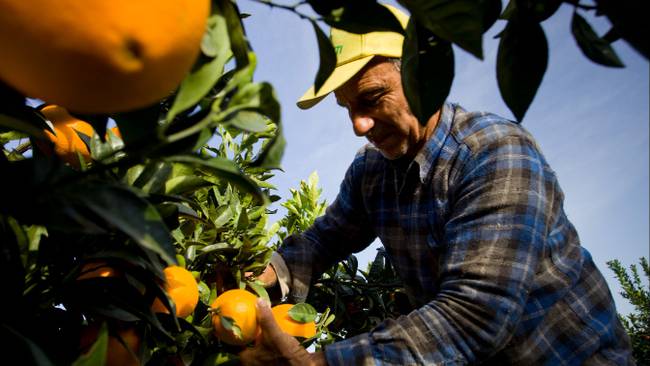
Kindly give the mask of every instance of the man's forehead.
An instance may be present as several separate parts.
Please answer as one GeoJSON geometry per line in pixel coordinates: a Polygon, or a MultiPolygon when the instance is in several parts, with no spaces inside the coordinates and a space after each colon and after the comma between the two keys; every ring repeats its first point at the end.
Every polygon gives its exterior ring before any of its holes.
{"type": "Polygon", "coordinates": [[[357,96],[372,92],[386,87],[388,83],[388,75],[384,65],[377,63],[363,69],[334,92],[336,98],[338,103],[345,99],[357,98],[357,96]]]}

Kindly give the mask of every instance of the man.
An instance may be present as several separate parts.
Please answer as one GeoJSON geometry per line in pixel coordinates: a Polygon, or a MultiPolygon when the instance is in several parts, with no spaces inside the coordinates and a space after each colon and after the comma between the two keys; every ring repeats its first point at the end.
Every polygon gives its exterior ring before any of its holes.
{"type": "MultiPolygon", "coordinates": [[[[395,33],[380,32],[356,35],[333,29],[330,36],[338,52],[337,69],[316,95],[311,88],[297,104],[308,109],[333,91],[338,103],[348,110],[355,134],[366,137],[370,143],[360,150],[346,173],[338,197],[307,232],[287,238],[261,278],[268,284],[278,283],[294,302],[306,299],[310,283],[333,264],[362,249],[379,237],[418,309],[407,315],[385,321],[372,331],[325,347],[324,352],[308,353],[291,337],[282,333],[272,319],[267,304],[258,304],[263,340],[240,355],[245,364],[257,364],[404,365],[509,364],[633,364],[628,337],[620,325],[609,289],[586,249],[581,247],[575,230],[563,211],[563,193],[532,137],[517,124],[492,114],[468,112],[449,102],[422,124],[408,108],[399,74],[402,37],[395,33]]],[[[404,26],[408,18],[394,8],[390,8],[404,26]]]]}

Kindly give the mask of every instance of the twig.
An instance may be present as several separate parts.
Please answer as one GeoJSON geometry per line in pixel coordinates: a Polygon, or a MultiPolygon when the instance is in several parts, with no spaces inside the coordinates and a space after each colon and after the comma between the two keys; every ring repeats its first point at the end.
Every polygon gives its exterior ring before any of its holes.
{"type": "Polygon", "coordinates": [[[307,4],[307,1],[299,1],[293,5],[287,5],[275,3],[270,0],[252,0],[252,1],[269,6],[269,7],[274,8],[274,7],[279,8],[290,11],[294,13],[302,19],[308,20],[314,22],[323,20],[322,18],[318,18],[310,16],[297,10],[301,6],[307,4]]]}

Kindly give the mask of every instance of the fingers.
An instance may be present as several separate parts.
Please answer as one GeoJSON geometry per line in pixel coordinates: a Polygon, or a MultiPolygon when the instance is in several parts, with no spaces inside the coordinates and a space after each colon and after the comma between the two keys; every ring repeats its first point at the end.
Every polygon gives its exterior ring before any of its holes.
{"type": "Polygon", "coordinates": [[[271,337],[272,340],[284,334],[277,324],[276,320],[273,316],[270,305],[266,300],[262,298],[258,298],[256,306],[257,306],[257,319],[263,335],[266,337],[271,337]]]}
{"type": "MultiPolygon", "coordinates": [[[[264,283],[264,287],[270,287],[274,286],[277,282],[277,275],[274,269],[271,265],[267,265],[267,266],[264,270],[257,278],[259,280],[263,282],[264,283]]],[[[244,276],[248,278],[249,277],[253,276],[253,272],[245,272],[244,276]]]]}

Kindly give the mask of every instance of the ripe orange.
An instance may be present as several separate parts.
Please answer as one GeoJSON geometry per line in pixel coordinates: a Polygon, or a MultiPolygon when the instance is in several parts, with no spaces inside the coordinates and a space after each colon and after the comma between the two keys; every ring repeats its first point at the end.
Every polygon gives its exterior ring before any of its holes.
{"type": "Polygon", "coordinates": [[[245,290],[239,289],[233,289],[225,292],[216,298],[211,307],[215,311],[212,316],[212,322],[216,336],[223,342],[233,345],[245,345],[255,339],[259,331],[257,321],[257,315],[256,306],[257,296],[245,290]],[[230,318],[235,325],[239,328],[240,332],[235,332],[223,324],[221,317],[230,318]]]}
{"type": "MultiPolygon", "coordinates": [[[[170,266],[163,270],[166,278],[165,287],[166,291],[176,306],[176,316],[184,318],[193,313],[195,308],[198,304],[199,294],[197,282],[191,272],[180,266],[170,266]]],[[[169,312],[158,298],[154,301],[153,308],[155,312],[160,312],[167,313],[169,312]]]]}
{"type": "MultiPolygon", "coordinates": [[[[77,131],[90,137],[94,134],[94,130],[90,124],[74,117],[63,107],[55,105],[47,105],[39,109],[43,114],[53,125],[56,136],[46,129],[45,133],[50,141],[54,146],[54,153],[64,161],[76,167],[80,166],[77,151],[81,154],[86,162],[90,161],[91,157],[90,152],[86,144],[79,136],[77,131]]],[[[49,146],[37,142],[37,145],[47,154],[51,153],[49,146]]],[[[117,126],[110,129],[117,137],[121,138],[121,134],[117,126]]]]}
{"type": "Polygon", "coordinates": [[[299,337],[308,338],[313,337],[316,333],[316,327],[314,322],[301,323],[294,320],[289,316],[288,311],[295,305],[291,304],[281,304],[273,307],[272,310],[273,315],[280,328],[285,332],[295,337],[299,337]]]}
{"type": "MultiPolygon", "coordinates": [[[[45,133],[54,146],[54,153],[64,161],[76,167],[80,166],[77,152],[83,157],[86,162],[90,161],[91,156],[87,146],[77,133],[77,131],[90,137],[92,136],[94,131],[91,125],[84,121],[75,118],[70,115],[66,109],[56,105],[47,105],[40,110],[46,118],[52,122],[56,136],[46,129],[45,133]]],[[[45,147],[44,151],[49,151],[45,147]]],[[[44,146],[38,145],[42,148],[44,146]]]]}
{"type": "Polygon", "coordinates": [[[190,69],[199,53],[200,45],[210,10],[210,0],[96,0],[92,1],[70,0],[0,0],[0,48],[3,52],[0,62],[0,79],[28,96],[38,98],[50,103],[61,104],[73,111],[87,113],[109,113],[126,111],[146,106],[160,100],[174,90],[190,69]]]}
{"type": "MultiPolygon", "coordinates": [[[[117,337],[109,335],[105,364],[107,366],[135,366],[142,365],[136,355],[138,354],[141,344],[141,337],[138,331],[135,327],[127,327],[118,331],[119,335],[131,351],[126,348],[117,337]]],[[[82,352],[88,352],[93,343],[97,340],[99,329],[99,325],[94,323],[82,329],[80,343],[82,352]]]]}

